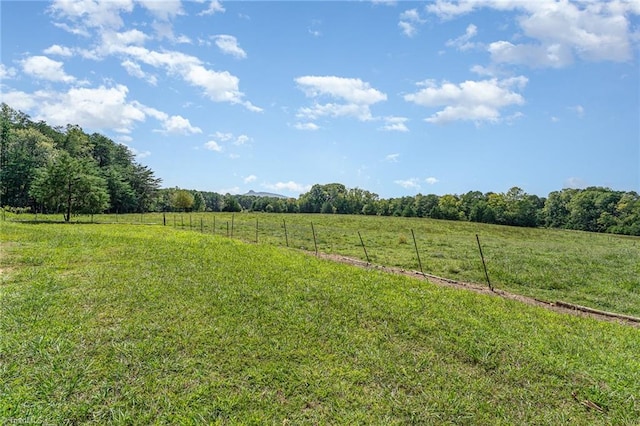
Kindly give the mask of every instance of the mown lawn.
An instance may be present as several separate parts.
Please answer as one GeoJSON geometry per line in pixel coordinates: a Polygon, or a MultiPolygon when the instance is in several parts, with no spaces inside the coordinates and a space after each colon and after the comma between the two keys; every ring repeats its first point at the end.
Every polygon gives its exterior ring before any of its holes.
{"type": "Polygon", "coordinates": [[[640,329],[555,313],[503,299],[435,286],[424,281],[326,262],[294,250],[245,243],[224,237],[177,230],[170,226],[22,224],[3,221],[1,228],[0,337],[0,419],[5,423],[26,422],[60,424],[98,423],[133,424],[538,424],[636,424],[640,414],[640,329]]]}

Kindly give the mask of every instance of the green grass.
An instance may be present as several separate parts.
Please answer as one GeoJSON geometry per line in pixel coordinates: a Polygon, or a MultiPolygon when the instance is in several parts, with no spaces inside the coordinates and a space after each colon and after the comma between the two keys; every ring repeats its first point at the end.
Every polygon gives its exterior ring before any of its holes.
{"type": "MultiPolygon", "coordinates": [[[[475,236],[479,235],[487,263],[490,279],[496,288],[550,301],[560,300],[596,308],[640,317],[640,238],[572,231],[523,228],[438,220],[344,215],[235,214],[211,213],[191,214],[169,213],[165,216],[167,226],[225,236],[252,242],[256,241],[256,219],[258,223],[258,242],[285,247],[286,241],[283,220],[286,224],[289,247],[313,251],[315,247],[311,227],[312,222],[316,232],[318,248],[321,252],[341,254],[365,260],[365,255],[357,232],[362,235],[371,263],[414,270],[419,268],[411,230],[414,230],[424,272],[456,280],[486,283],[475,236]]],[[[102,215],[93,217],[96,222],[163,224],[163,214],[139,215],[102,215]]],[[[90,221],[90,216],[76,218],[78,221],[90,221]]],[[[35,215],[20,215],[26,219],[33,219],[35,215]]],[[[51,219],[40,215],[39,219],[51,219]]]]}
{"type": "Polygon", "coordinates": [[[1,229],[3,277],[0,286],[0,419],[3,423],[114,424],[512,424],[636,424],[640,414],[640,329],[560,314],[502,299],[434,286],[424,281],[331,263],[291,250],[155,226],[24,224],[4,222],[1,229]],[[603,411],[585,408],[585,400],[598,405],[603,411]]]}

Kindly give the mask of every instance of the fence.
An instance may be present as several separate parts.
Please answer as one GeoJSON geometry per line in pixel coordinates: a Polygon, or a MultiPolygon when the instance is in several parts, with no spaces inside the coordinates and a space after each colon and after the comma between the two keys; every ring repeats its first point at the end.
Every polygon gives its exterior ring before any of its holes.
{"type": "MultiPolygon", "coordinates": [[[[247,242],[292,248],[317,253],[335,254],[350,257],[372,264],[396,267],[477,282],[488,280],[488,275],[478,254],[479,240],[475,241],[473,232],[453,237],[442,236],[443,230],[438,228],[448,222],[438,221],[438,226],[433,226],[436,222],[423,219],[387,218],[349,215],[290,214],[244,213],[172,213],[165,213],[80,215],[72,218],[71,223],[127,224],[132,225],[163,226],[231,238],[247,242]]],[[[34,222],[60,222],[61,215],[11,214],[11,220],[34,222]]]]}

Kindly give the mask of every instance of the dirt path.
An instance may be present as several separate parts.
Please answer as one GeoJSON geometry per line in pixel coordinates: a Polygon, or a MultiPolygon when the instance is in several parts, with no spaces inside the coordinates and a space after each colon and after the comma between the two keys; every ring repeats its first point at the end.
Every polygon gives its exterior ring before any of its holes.
{"type": "Polygon", "coordinates": [[[593,318],[604,321],[608,321],[640,328],[640,318],[609,312],[603,311],[559,301],[549,302],[496,289],[492,292],[487,286],[448,279],[428,274],[423,274],[417,271],[412,271],[394,267],[390,267],[370,264],[364,261],[340,255],[332,254],[318,253],[318,257],[367,269],[374,269],[389,273],[402,275],[417,278],[425,278],[434,284],[471,291],[491,296],[514,300],[527,304],[542,307],[560,313],[593,318]]]}

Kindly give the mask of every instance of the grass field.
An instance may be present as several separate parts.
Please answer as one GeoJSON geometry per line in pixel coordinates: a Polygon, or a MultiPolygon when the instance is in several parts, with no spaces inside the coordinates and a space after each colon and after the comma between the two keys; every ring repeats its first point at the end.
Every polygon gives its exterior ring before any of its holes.
{"type": "MultiPolygon", "coordinates": [[[[232,214],[219,213],[181,214],[167,213],[163,219],[163,214],[127,215],[100,215],[93,218],[96,222],[164,224],[172,227],[225,236],[248,241],[284,246],[313,251],[315,248],[311,226],[313,222],[319,252],[340,254],[365,260],[365,254],[357,232],[362,236],[370,260],[374,264],[420,270],[411,230],[415,235],[419,254],[424,272],[456,280],[486,283],[475,236],[479,235],[483,248],[491,281],[497,288],[528,296],[550,301],[561,300],[594,308],[640,317],[640,238],[570,231],[523,228],[438,220],[344,215],[232,214]]],[[[90,221],[89,216],[77,218],[81,221],[90,221]]],[[[21,215],[26,219],[33,219],[35,215],[21,215]]],[[[60,216],[39,218],[60,220],[60,216]]]]}
{"type": "MultiPolygon", "coordinates": [[[[640,329],[555,313],[503,299],[435,286],[424,281],[331,263],[290,249],[245,243],[217,235],[183,232],[168,226],[28,224],[3,221],[0,294],[0,419],[3,423],[100,424],[509,424],[634,425],[640,417],[640,329]]],[[[468,227],[472,243],[476,228],[481,230],[492,272],[525,266],[516,263],[544,246],[532,267],[549,260],[548,249],[571,265],[568,270],[608,252],[633,251],[636,240],[520,229],[521,241],[514,241],[510,230],[468,227]],[[570,254],[554,252],[559,247],[575,248],[570,254]],[[515,250],[509,263],[501,257],[515,250]],[[581,252],[589,257],[573,261],[581,252]]],[[[466,241],[456,224],[405,221],[421,237],[427,265],[471,263],[473,247],[456,255],[455,247],[466,241]]],[[[406,249],[397,230],[364,220],[360,230],[372,248],[387,245],[399,251],[406,249]],[[386,231],[374,244],[373,229],[386,231]]],[[[603,275],[598,285],[606,290],[607,268],[620,264],[623,273],[632,266],[628,260],[605,259],[589,277],[603,275]]],[[[344,246],[355,253],[362,248],[349,238],[355,230],[331,221],[335,234],[344,226],[344,246]]],[[[471,265],[451,274],[474,278],[480,269],[471,265]]],[[[291,246],[298,245],[293,220],[290,216],[291,246]]],[[[318,236],[328,226],[318,221],[318,236]]],[[[236,237],[248,239],[238,227],[236,237]]],[[[308,218],[300,216],[300,231],[308,218]]],[[[627,292],[637,296],[637,284],[627,292]]]]}

